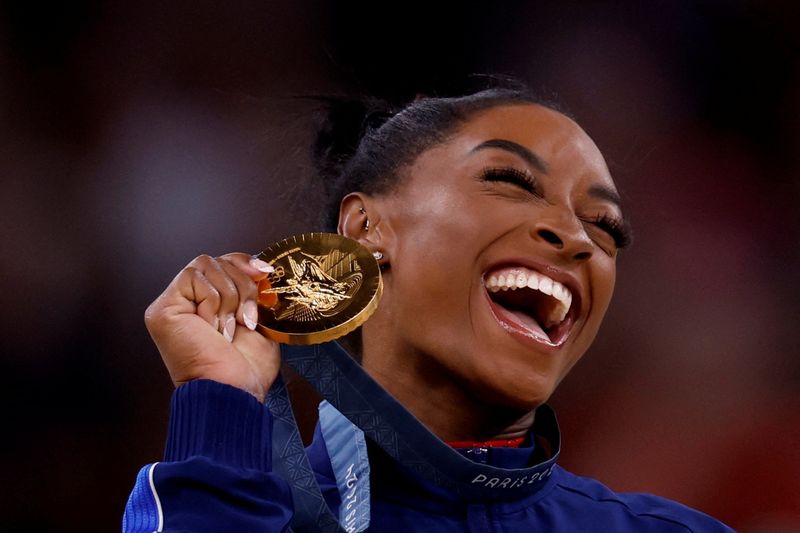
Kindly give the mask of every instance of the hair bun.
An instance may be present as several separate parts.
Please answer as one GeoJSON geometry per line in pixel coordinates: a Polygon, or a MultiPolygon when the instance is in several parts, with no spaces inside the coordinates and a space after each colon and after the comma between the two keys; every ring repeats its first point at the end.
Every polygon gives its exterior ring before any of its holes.
{"type": "Polygon", "coordinates": [[[334,187],[345,166],[356,152],[363,137],[378,128],[393,116],[390,104],[376,99],[362,99],[331,97],[318,97],[317,100],[323,104],[324,118],[312,146],[312,160],[327,192],[334,187]]]}

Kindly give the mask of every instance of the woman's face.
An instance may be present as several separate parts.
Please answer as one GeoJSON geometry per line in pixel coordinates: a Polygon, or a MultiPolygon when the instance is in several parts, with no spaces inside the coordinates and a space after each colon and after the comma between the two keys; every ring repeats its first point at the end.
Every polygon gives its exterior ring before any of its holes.
{"type": "Polygon", "coordinates": [[[374,199],[379,213],[381,245],[391,265],[385,278],[384,316],[391,316],[380,335],[382,345],[435,363],[435,367],[484,401],[525,409],[533,408],[544,402],[594,339],[610,300],[615,282],[615,261],[622,217],[614,184],[599,149],[581,128],[563,115],[542,106],[522,104],[496,107],[475,115],[447,142],[423,153],[392,192],[374,199]]]}

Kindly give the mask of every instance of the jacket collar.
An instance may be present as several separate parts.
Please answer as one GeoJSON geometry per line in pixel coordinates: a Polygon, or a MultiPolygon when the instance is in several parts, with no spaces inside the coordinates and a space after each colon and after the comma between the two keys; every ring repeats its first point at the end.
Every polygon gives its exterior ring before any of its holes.
{"type": "MultiPolygon", "coordinates": [[[[366,439],[370,466],[364,465],[363,444],[363,432],[330,404],[324,401],[320,408],[320,422],[309,450],[315,469],[325,477],[334,477],[339,485],[347,482],[342,472],[355,470],[362,473],[358,483],[364,484],[363,473],[370,477],[366,483],[374,496],[384,499],[415,499],[415,506],[438,508],[443,500],[451,503],[480,501],[484,503],[516,500],[536,493],[547,486],[558,456],[560,441],[559,429],[552,409],[547,406],[539,407],[528,439],[533,445],[516,448],[471,448],[454,450],[448,447],[448,452],[459,455],[465,468],[491,468],[503,474],[491,477],[479,472],[472,477],[467,490],[451,483],[440,483],[426,475],[428,470],[411,468],[400,463],[372,439],[366,439]],[[322,466],[324,462],[332,464],[333,468],[322,466]]],[[[421,454],[433,461],[436,456],[421,454]]],[[[340,497],[344,497],[345,493],[340,486],[340,497]]]]}

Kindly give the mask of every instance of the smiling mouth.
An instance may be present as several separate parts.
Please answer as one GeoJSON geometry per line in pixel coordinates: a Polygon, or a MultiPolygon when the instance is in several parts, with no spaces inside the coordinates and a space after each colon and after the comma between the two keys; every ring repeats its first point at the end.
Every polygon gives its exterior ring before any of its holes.
{"type": "Polygon", "coordinates": [[[490,307],[496,319],[504,329],[510,332],[549,346],[559,346],[566,341],[574,321],[573,296],[572,291],[562,284],[539,272],[524,267],[516,266],[490,271],[484,277],[484,285],[487,291],[490,307]]]}

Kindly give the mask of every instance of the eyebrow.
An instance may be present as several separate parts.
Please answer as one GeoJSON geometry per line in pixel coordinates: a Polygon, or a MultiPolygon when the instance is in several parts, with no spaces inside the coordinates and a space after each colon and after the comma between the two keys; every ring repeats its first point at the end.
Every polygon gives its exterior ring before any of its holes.
{"type": "Polygon", "coordinates": [[[480,144],[471,150],[471,153],[486,149],[495,148],[501,149],[512,153],[520,157],[532,166],[541,172],[547,174],[548,170],[548,166],[542,157],[525,147],[515,142],[502,139],[490,139],[480,144]]]}

